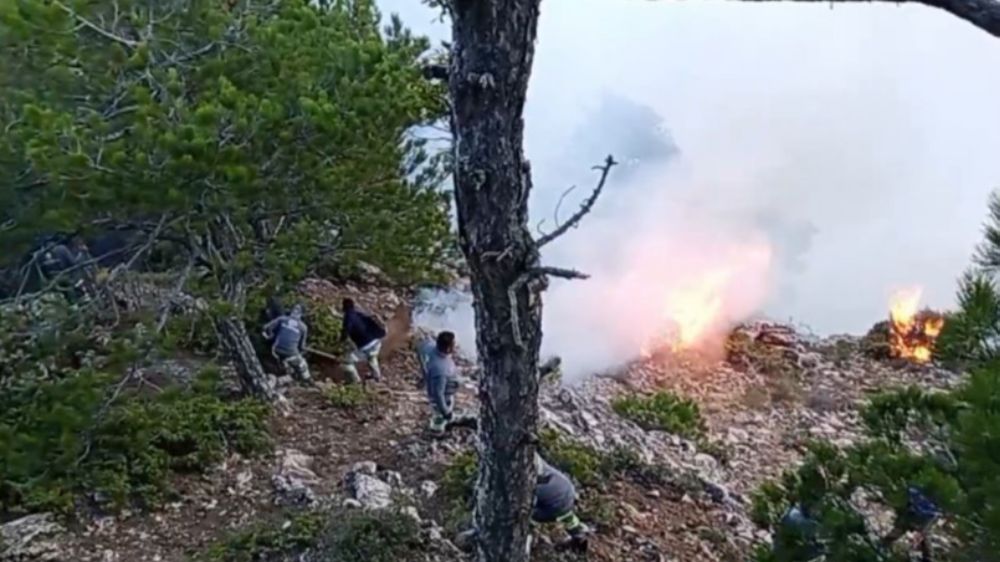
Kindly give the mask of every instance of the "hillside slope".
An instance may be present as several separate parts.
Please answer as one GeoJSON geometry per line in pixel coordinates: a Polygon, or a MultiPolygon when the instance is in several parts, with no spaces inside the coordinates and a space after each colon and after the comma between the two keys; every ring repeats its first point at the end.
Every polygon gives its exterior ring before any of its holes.
{"type": "MultiPolygon", "coordinates": [[[[587,560],[633,560],[719,561],[743,559],[753,544],[769,539],[749,522],[747,495],[762,481],[775,476],[800,459],[804,442],[812,436],[846,442],[858,436],[857,404],[870,390],[902,384],[945,387],[957,380],[954,374],[931,366],[895,365],[866,358],[856,338],[808,339],[780,326],[756,325],[736,332],[756,346],[731,350],[727,362],[708,361],[696,356],[660,356],[637,362],[616,373],[596,376],[577,384],[545,383],[541,397],[549,449],[585,470],[580,512],[597,529],[587,560]],[[696,439],[643,429],[614,412],[615,399],[665,390],[696,400],[705,419],[705,436],[696,439]],[[754,354],[775,351],[783,364],[756,361],[754,354]],[[599,467],[624,454],[630,459],[611,471],[599,467]]],[[[336,383],[336,365],[313,363],[321,382],[316,388],[286,387],[290,410],[271,419],[274,453],[258,459],[231,456],[207,475],[183,477],[176,482],[177,497],[163,509],[148,514],[127,512],[82,523],[50,540],[37,536],[32,556],[7,553],[1,560],[145,561],[182,562],[210,554],[209,560],[327,560],[306,539],[277,546],[259,536],[295,531],[304,513],[337,519],[390,507],[417,523],[419,546],[393,558],[409,560],[462,560],[465,555],[451,542],[468,513],[455,496],[455,480],[474,449],[474,434],[461,428],[442,440],[426,434],[428,410],[411,347],[406,294],[387,290],[314,282],[307,289],[330,304],[349,294],[388,321],[393,337],[383,358],[385,381],[358,393],[336,383]]],[[[543,529],[535,559],[572,559],[550,548],[555,530],[543,529]]],[[[459,395],[460,407],[474,408],[475,381],[469,380],[459,395]]]]}

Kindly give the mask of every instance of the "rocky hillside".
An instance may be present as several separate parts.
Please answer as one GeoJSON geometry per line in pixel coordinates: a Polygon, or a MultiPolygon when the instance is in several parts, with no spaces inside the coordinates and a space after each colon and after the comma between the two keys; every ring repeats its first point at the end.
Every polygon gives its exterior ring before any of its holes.
{"type": "MultiPolygon", "coordinates": [[[[304,288],[315,303],[333,303],[348,295],[386,320],[392,334],[383,358],[386,381],[364,388],[342,386],[334,362],[312,361],[321,383],[306,389],[279,379],[291,407],[270,419],[273,452],[254,459],[231,455],[207,474],[178,476],[173,498],[160,509],[90,517],[70,523],[49,514],[35,514],[3,525],[1,562],[51,561],[156,562],[282,560],[465,560],[454,540],[467,521],[469,476],[474,472],[474,435],[461,428],[438,440],[425,433],[428,411],[410,344],[409,295],[398,291],[313,281],[304,288]]],[[[750,522],[748,493],[801,458],[803,444],[812,436],[846,443],[858,437],[857,405],[871,390],[903,384],[945,388],[957,380],[953,373],[931,366],[889,363],[866,357],[860,339],[847,337],[817,339],[781,326],[759,324],[742,327],[731,336],[725,361],[711,361],[695,355],[659,355],[569,386],[556,379],[543,384],[543,447],[549,459],[568,470],[581,485],[581,516],[597,529],[587,560],[719,561],[743,559],[753,545],[770,539],[750,522]],[[651,396],[671,396],[692,407],[693,417],[658,418],[655,408],[642,409],[651,396]]],[[[540,529],[536,560],[575,559],[553,547],[556,530],[540,529]]],[[[470,377],[460,395],[460,406],[473,409],[475,381],[470,377]]]]}

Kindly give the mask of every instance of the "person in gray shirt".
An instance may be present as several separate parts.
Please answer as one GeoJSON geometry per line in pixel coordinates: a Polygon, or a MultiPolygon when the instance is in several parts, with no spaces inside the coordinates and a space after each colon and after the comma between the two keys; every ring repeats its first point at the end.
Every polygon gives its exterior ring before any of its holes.
{"type": "Polygon", "coordinates": [[[264,328],[264,335],[269,341],[273,337],[272,353],[286,369],[290,369],[292,373],[304,382],[311,382],[311,376],[308,365],[303,355],[308,334],[308,327],[302,319],[303,315],[303,306],[296,304],[291,310],[289,315],[282,315],[270,321],[264,328]]]}
{"type": "Polygon", "coordinates": [[[432,418],[430,424],[430,431],[439,434],[444,433],[454,418],[454,396],[459,386],[457,375],[457,368],[453,358],[456,342],[455,333],[448,331],[443,331],[438,334],[435,341],[426,340],[420,343],[417,350],[424,378],[424,383],[432,410],[432,418]]]}

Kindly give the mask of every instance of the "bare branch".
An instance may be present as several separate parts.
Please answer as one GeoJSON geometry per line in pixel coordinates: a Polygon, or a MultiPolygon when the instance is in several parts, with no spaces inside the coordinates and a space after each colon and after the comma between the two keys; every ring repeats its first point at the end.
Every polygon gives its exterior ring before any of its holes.
{"type": "MultiPolygon", "coordinates": [[[[568,279],[588,279],[589,275],[576,270],[543,266],[530,268],[516,279],[509,287],[507,291],[511,313],[511,325],[515,345],[523,347],[523,339],[520,331],[517,296],[518,290],[534,281],[542,280],[547,276],[568,279]]],[[[529,286],[530,291],[540,291],[544,289],[545,284],[540,284],[536,287],[529,286]]]]}
{"type": "Polygon", "coordinates": [[[193,269],[198,260],[196,254],[190,253],[188,261],[184,269],[179,276],[171,294],[164,303],[162,303],[161,308],[156,325],[156,333],[161,334],[169,319],[173,301],[181,295],[193,269]]]}
{"type": "Polygon", "coordinates": [[[835,4],[833,3],[881,2],[921,4],[927,6],[943,10],[970,23],[996,37],[1000,37],[1000,1],[996,0],[831,0],[739,0],[747,2],[761,2],[786,1],[824,3],[835,4]]]}
{"type": "Polygon", "coordinates": [[[54,4],[78,21],[82,26],[87,28],[110,40],[117,42],[130,48],[134,48],[138,47],[139,43],[135,41],[115,34],[88,20],[79,15],[71,8],[59,1],[55,0],[54,4]]]}
{"type": "Polygon", "coordinates": [[[544,266],[532,269],[531,271],[536,275],[542,276],[557,277],[565,279],[588,279],[590,275],[577,270],[562,268],[544,266]]]}
{"type": "Polygon", "coordinates": [[[127,262],[116,267],[109,275],[105,283],[109,285],[113,282],[122,271],[126,271],[131,269],[140,256],[144,255],[157,241],[160,234],[168,218],[168,214],[163,214],[157,224],[144,243],[130,258],[127,262]]]}
{"type": "Polygon", "coordinates": [[[603,190],[610,171],[617,163],[610,154],[602,166],[595,166],[594,169],[600,171],[601,175],[598,184],[588,199],[582,204],[580,209],[564,224],[560,226],[551,233],[544,236],[537,241],[537,245],[539,248],[551,242],[564,234],[572,228],[576,227],[585,215],[589,213],[603,190]]]}
{"type": "Polygon", "coordinates": [[[574,185],[569,188],[563,192],[563,193],[560,197],[554,210],[553,216],[557,229],[560,225],[559,212],[562,204],[568,194],[575,190],[577,186],[574,185]]]}

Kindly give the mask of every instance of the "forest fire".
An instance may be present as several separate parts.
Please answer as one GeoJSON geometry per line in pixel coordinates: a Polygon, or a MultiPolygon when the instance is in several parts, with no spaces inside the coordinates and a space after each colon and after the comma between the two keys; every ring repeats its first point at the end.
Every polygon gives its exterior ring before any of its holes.
{"type": "Polygon", "coordinates": [[[889,343],[891,357],[910,360],[919,363],[929,362],[932,358],[934,342],[943,328],[945,320],[941,314],[928,310],[918,310],[922,290],[918,287],[899,290],[893,294],[890,301],[889,343]]]}
{"type": "Polygon", "coordinates": [[[652,336],[643,347],[642,355],[646,357],[662,352],[677,352],[696,349],[703,350],[722,342],[723,336],[733,324],[746,318],[756,311],[766,292],[768,271],[772,256],[771,248],[765,244],[734,244],[719,252],[720,256],[706,258],[685,275],[674,277],[662,289],[660,316],[652,336]]]}

